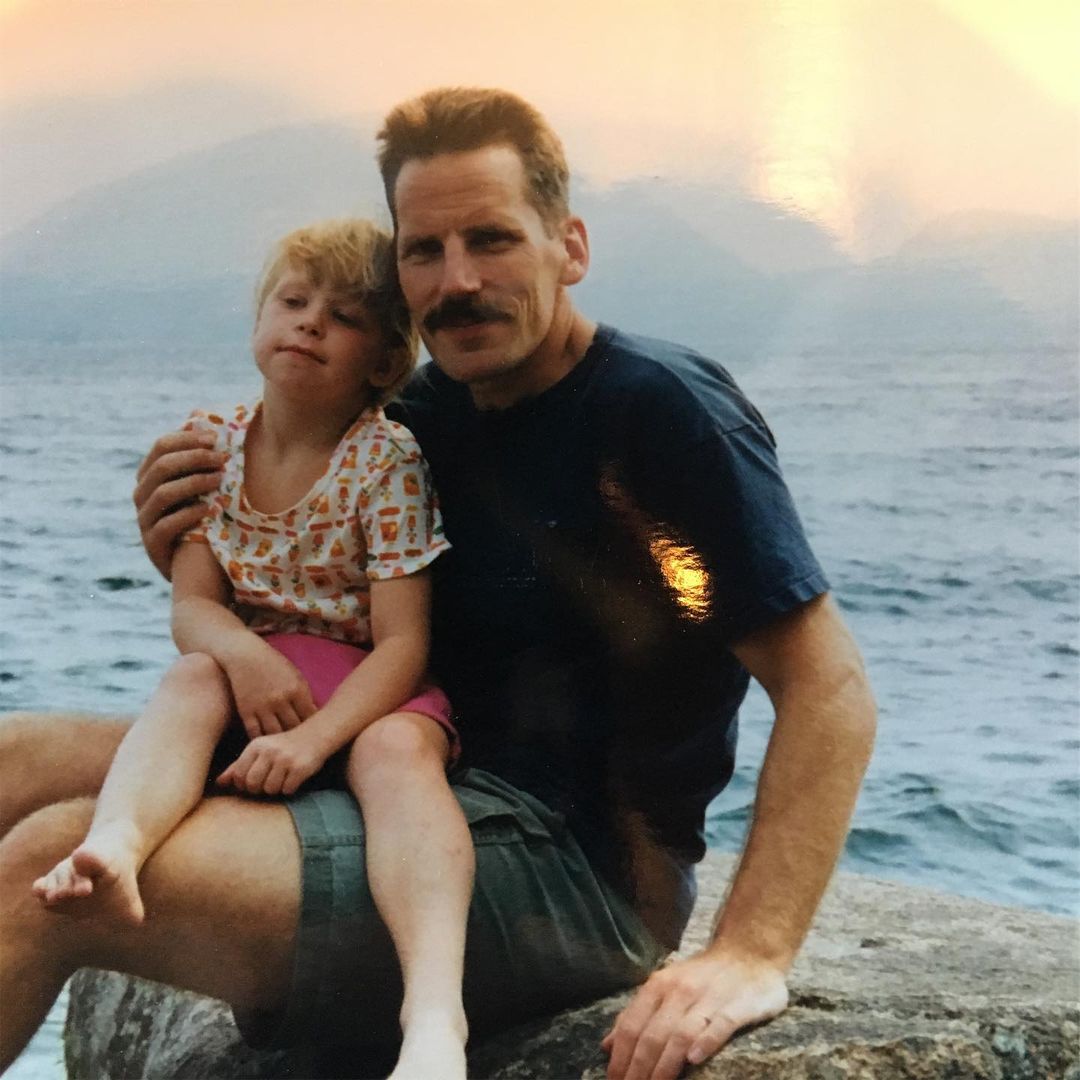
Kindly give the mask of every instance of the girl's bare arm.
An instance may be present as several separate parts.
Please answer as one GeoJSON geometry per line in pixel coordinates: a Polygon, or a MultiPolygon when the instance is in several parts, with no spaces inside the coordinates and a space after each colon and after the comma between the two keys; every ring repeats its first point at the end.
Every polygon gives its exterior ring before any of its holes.
{"type": "Polygon", "coordinates": [[[227,578],[207,544],[192,542],[179,544],[172,562],[173,597],[172,629],[175,642],[182,653],[205,652],[217,660],[229,679],[237,710],[250,737],[280,732],[297,726],[315,711],[308,684],[294,665],[250,630],[228,606],[232,592],[227,578]]]}

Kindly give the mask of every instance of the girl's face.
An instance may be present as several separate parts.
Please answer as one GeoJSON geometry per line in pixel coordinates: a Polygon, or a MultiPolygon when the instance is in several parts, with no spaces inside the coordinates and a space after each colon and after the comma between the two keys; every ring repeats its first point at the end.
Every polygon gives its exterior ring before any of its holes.
{"type": "Polygon", "coordinates": [[[396,374],[396,363],[371,312],[362,301],[344,297],[323,286],[316,286],[302,269],[288,269],[270,292],[258,315],[251,343],[255,361],[268,386],[287,398],[311,404],[323,404],[331,410],[356,414],[371,401],[372,388],[391,384],[396,374]]]}

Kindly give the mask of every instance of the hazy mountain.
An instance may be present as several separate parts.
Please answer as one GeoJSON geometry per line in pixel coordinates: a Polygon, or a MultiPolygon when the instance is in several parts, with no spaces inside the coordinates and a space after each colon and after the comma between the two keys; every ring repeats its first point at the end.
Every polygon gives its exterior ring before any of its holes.
{"type": "Polygon", "coordinates": [[[938,218],[903,245],[897,255],[897,263],[909,268],[932,266],[975,269],[982,280],[1045,321],[1070,331],[1075,338],[1080,302],[1080,230],[1077,223],[1033,216],[983,212],[971,212],[938,218]]]}
{"type": "MultiPolygon", "coordinates": [[[[579,184],[575,203],[590,227],[593,267],[576,294],[588,314],[641,332],[680,340],[722,357],[728,348],[755,355],[773,349],[824,344],[857,348],[911,342],[939,346],[1041,341],[1068,326],[1068,318],[1049,319],[1062,305],[1045,292],[1034,305],[987,270],[1012,243],[1032,244],[1030,222],[988,233],[940,230],[899,257],[856,267],[815,224],[749,198],[728,184],[688,186],[646,179],[601,190],[579,184]]],[[[281,127],[180,156],[79,193],[8,236],[0,243],[0,330],[7,339],[64,341],[137,340],[240,341],[249,330],[252,281],[272,239],[304,221],[351,212],[387,217],[371,152],[371,134],[339,124],[281,127]]],[[[1068,270],[1058,236],[1055,259],[1068,270]]]]}
{"type": "Polygon", "coordinates": [[[6,273],[41,276],[65,282],[105,280],[145,287],[236,272],[251,277],[265,256],[269,239],[316,218],[355,213],[386,215],[377,173],[371,160],[372,136],[342,126],[326,124],[277,128],[180,156],[117,180],[84,190],[8,236],[0,243],[0,267],[6,273]]]}
{"type": "Polygon", "coordinates": [[[0,143],[3,147],[0,232],[10,233],[86,186],[117,180],[133,172],[195,150],[207,148],[261,129],[280,126],[301,118],[300,105],[283,91],[215,79],[187,79],[144,88],[138,93],[39,99],[26,103],[0,102],[0,143]]]}

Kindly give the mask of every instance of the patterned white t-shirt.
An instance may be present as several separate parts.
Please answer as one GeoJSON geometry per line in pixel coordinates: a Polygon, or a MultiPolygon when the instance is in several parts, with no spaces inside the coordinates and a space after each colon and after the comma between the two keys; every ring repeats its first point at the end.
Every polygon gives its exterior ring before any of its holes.
{"type": "Polygon", "coordinates": [[[213,431],[217,449],[229,454],[219,491],[205,498],[210,512],[183,540],[208,543],[233,586],[235,612],[257,633],[303,632],[366,647],[371,645],[369,582],[415,573],[448,548],[428,468],[414,436],[406,427],[387,419],[380,408],[367,409],[346,433],[331,456],[326,470],[304,497],[288,510],[268,515],[249,506],[244,491],[244,443],[249,426],[261,406],[238,405],[229,418],[196,409],[184,427],[213,431]]]}

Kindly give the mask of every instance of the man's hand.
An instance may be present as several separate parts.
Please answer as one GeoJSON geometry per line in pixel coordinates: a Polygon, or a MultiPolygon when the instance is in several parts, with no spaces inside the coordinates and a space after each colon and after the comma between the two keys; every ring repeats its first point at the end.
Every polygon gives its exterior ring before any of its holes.
{"type": "Polygon", "coordinates": [[[252,634],[246,632],[219,659],[228,677],[234,698],[236,710],[250,739],[265,735],[272,735],[296,728],[316,711],[310,688],[300,671],[280,653],[252,634]]]}
{"type": "Polygon", "coordinates": [[[198,498],[214,491],[219,484],[225,455],[214,450],[214,437],[209,431],[174,431],[158,439],[140,465],[133,495],[143,545],[157,570],[168,580],[175,543],[183,533],[199,523],[207,511],[198,498]]]}
{"type": "Polygon", "coordinates": [[[610,1054],[608,1080],[675,1080],[687,1062],[697,1065],[712,1056],[740,1029],[775,1017],[787,1007],[788,995],[784,972],[768,963],[725,955],[716,944],[710,950],[662,968],[651,975],[620,1014],[601,1046],[610,1054]]]}
{"type": "Polygon", "coordinates": [[[237,759],[217,779],[218,785],[231,787],[250,794],[291,795],[324,764],[327,757],[301,727],[278,734],[260,736],[252,740],[237,759]]]}

